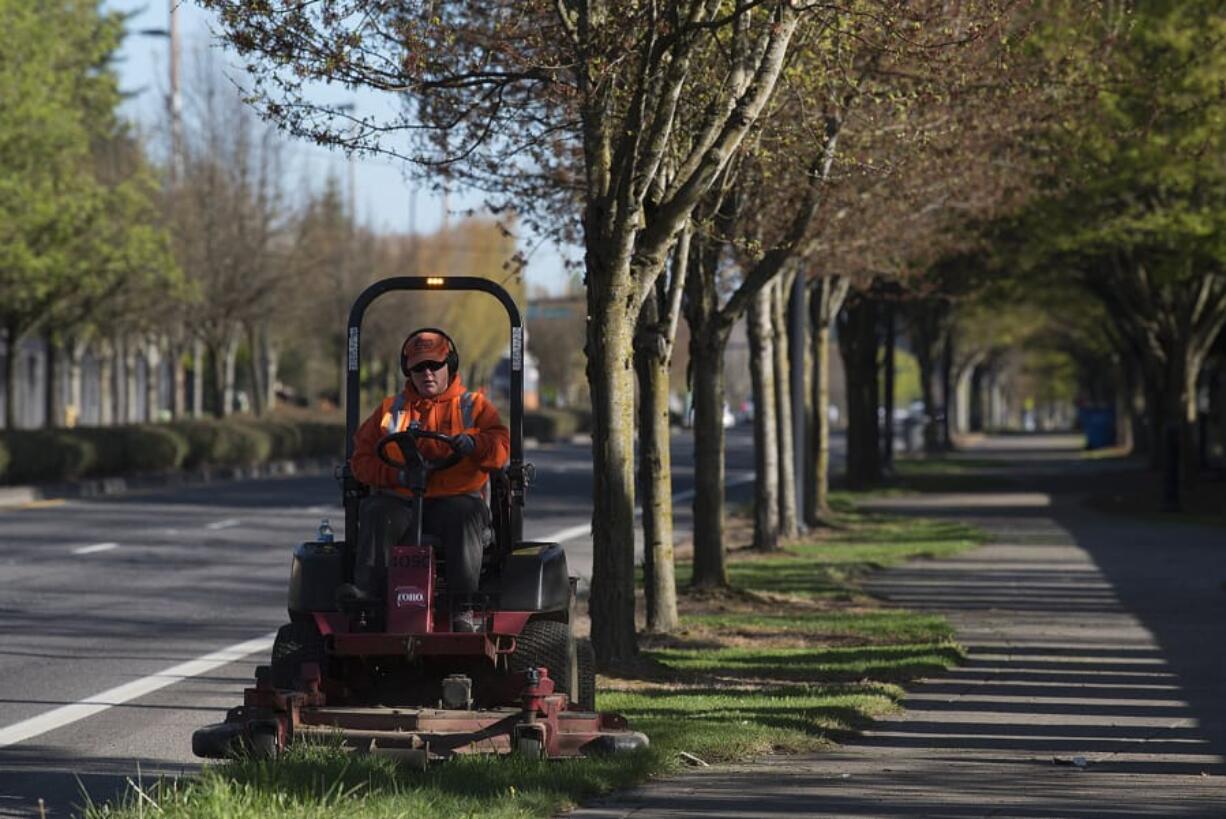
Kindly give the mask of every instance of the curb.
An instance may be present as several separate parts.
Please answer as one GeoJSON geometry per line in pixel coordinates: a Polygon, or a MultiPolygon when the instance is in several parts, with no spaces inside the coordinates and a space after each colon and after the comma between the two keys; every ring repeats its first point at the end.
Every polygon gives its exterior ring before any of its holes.
{"type": "Polygon", "coordinates": [[[214,466],[194,470],[126,476],[117,476],[43,485],[0,487],[0,509],[26,506],[41,501],[114,496],[138,492],[171,488],[201,486],[223,482],[332,473],[339,461],[335,458],[309,458],[293,460],[280,460],[248,466],[214,466]]]}

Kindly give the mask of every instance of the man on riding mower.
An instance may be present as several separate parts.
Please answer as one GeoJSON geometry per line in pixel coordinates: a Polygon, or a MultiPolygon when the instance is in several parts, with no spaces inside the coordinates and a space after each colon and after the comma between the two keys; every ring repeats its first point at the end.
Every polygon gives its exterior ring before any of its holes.
{"type": "MultiPolygon", "coordinates": [[[[455,437],[455,451],[465,456],[450,468],[430,474],[425,492],[422,531],[438,538],[444,547],[446,588],[452,593],[477,592],[484,548],[490,529],[489,508],[482,495],[490,470],[504,467],[509,455],[509,432],[494,406],[481,394],[466,391],[459,376],[459,353],[449,335],[435,328],[422,328],[409,335],[402,346],[401,368],[407,379],[403,392],[386,398],[357,431],[350,466],[355,478],[375,490],[360,506],[360,541],[355,570],[355,585],[366,594],[381,598],[385,592],[387,556],[391,546],[408,542],[413,524],[410,506],[402,499],[411,496],[400,473],[379,459],[375,447],[386,434],[408,430],[411,426],[455,437]]],[[[453,452],[445,443],[422,438],[416,444],[425,459],[441,460],[453,452]]],[[[473,631],[478,627],[471,610],[453,611],[452,630],[473,631]]]]}

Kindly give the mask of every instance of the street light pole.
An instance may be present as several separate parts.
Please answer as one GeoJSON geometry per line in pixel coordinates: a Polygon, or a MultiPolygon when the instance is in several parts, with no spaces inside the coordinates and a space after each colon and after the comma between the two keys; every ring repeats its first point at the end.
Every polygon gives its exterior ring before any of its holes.
{"type": "Polygon", "coordinates": [[[182,109],[180,89],[180,50],[179,5],[183,0],[168,0],[169,27],[165,29],[159,28],[142,29],[138,33],[144,36],[163,38],[169,40],[169,91],[166,102],[170,128],[170,152],[169,173],[172,184],[177,180],[181,158],[181,115],[182,109]]]}
{"type": "Polygon", "coordinates": [[[182,135],[181,117],[182,109],[180,89],[180,49],[179,6],[180,0],[169,0],[169,31],[170,45],[169,72],[170,84],[168,105],[170,118],[171,138],[171,157],[170,170],[172,183],[177,180],[181,158],[181,141],[182,135]]]}

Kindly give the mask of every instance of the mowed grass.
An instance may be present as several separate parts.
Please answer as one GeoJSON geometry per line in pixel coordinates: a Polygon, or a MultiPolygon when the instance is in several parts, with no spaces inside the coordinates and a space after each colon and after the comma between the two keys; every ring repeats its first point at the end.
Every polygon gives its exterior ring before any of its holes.
{"type": "Polygon", "coordinates": [[[954,457],[918,457],[914,458],[899,458],[893,462],[894,476],[886,485],[898,489],[925,492],[951,492],[997,490],[1007,489],[1017,485],[1001,471],[1011,466],[1008,461],[954,457]]]}
{"type": "MultiPolygon", "coordinates": [[[[621,713],[652,739],[650,750],[615,758],[546,762],[515,758],[464,758],[419,771],[403,769],[387,758],[350,755],[338,747],[296,747],[276,762],[239,761],[209,767],[198,777],[133,789],[118,803],[86,806],[86,817],[326,817],[341,816],[546,817],[591,797],[679,769],[683,751],[710,763],[740,760],[772,752],[818,751],[898,708],[905,682],[952,667],[962,655],[947,622],[937,615],[884,608],[860,587],[860,580],[872,570],[913,558],[947,556],[982,542],[980,531],[947,521],[907,519],[856,511],[843,495],[835,527],[769,556],[738,548],[729,555],[730,591],[681,594],[682,627],[676,635],[645,637],[643,662],[601,677],[598,708],[621,713]]],[[[687,587],[691,566],[678,563],[679,590],[687,587]]],[[[746,530],[743,521],[730,527],[732,542],[746,530]]]]}

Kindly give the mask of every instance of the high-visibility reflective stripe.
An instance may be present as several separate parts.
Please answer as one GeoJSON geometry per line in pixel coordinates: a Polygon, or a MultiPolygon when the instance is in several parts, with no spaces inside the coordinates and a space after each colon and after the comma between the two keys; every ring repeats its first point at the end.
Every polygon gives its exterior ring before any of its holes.
{"type": "Polygon", "coordinates": [[[475,394],[471,392],[465,392],[461,398],[461,409],[463,429],[467,430],[473,427],[473,411],[475,399],[475,394]]]}
{"type": "Polygon", "coordinates": [[[396,397],[392,405],[390,412],[391,423],[388,432],[397,432],[402,431],[400,425],[401,415],[405,402],[405,398],[404,393],[399,393],[396,397]]]}

